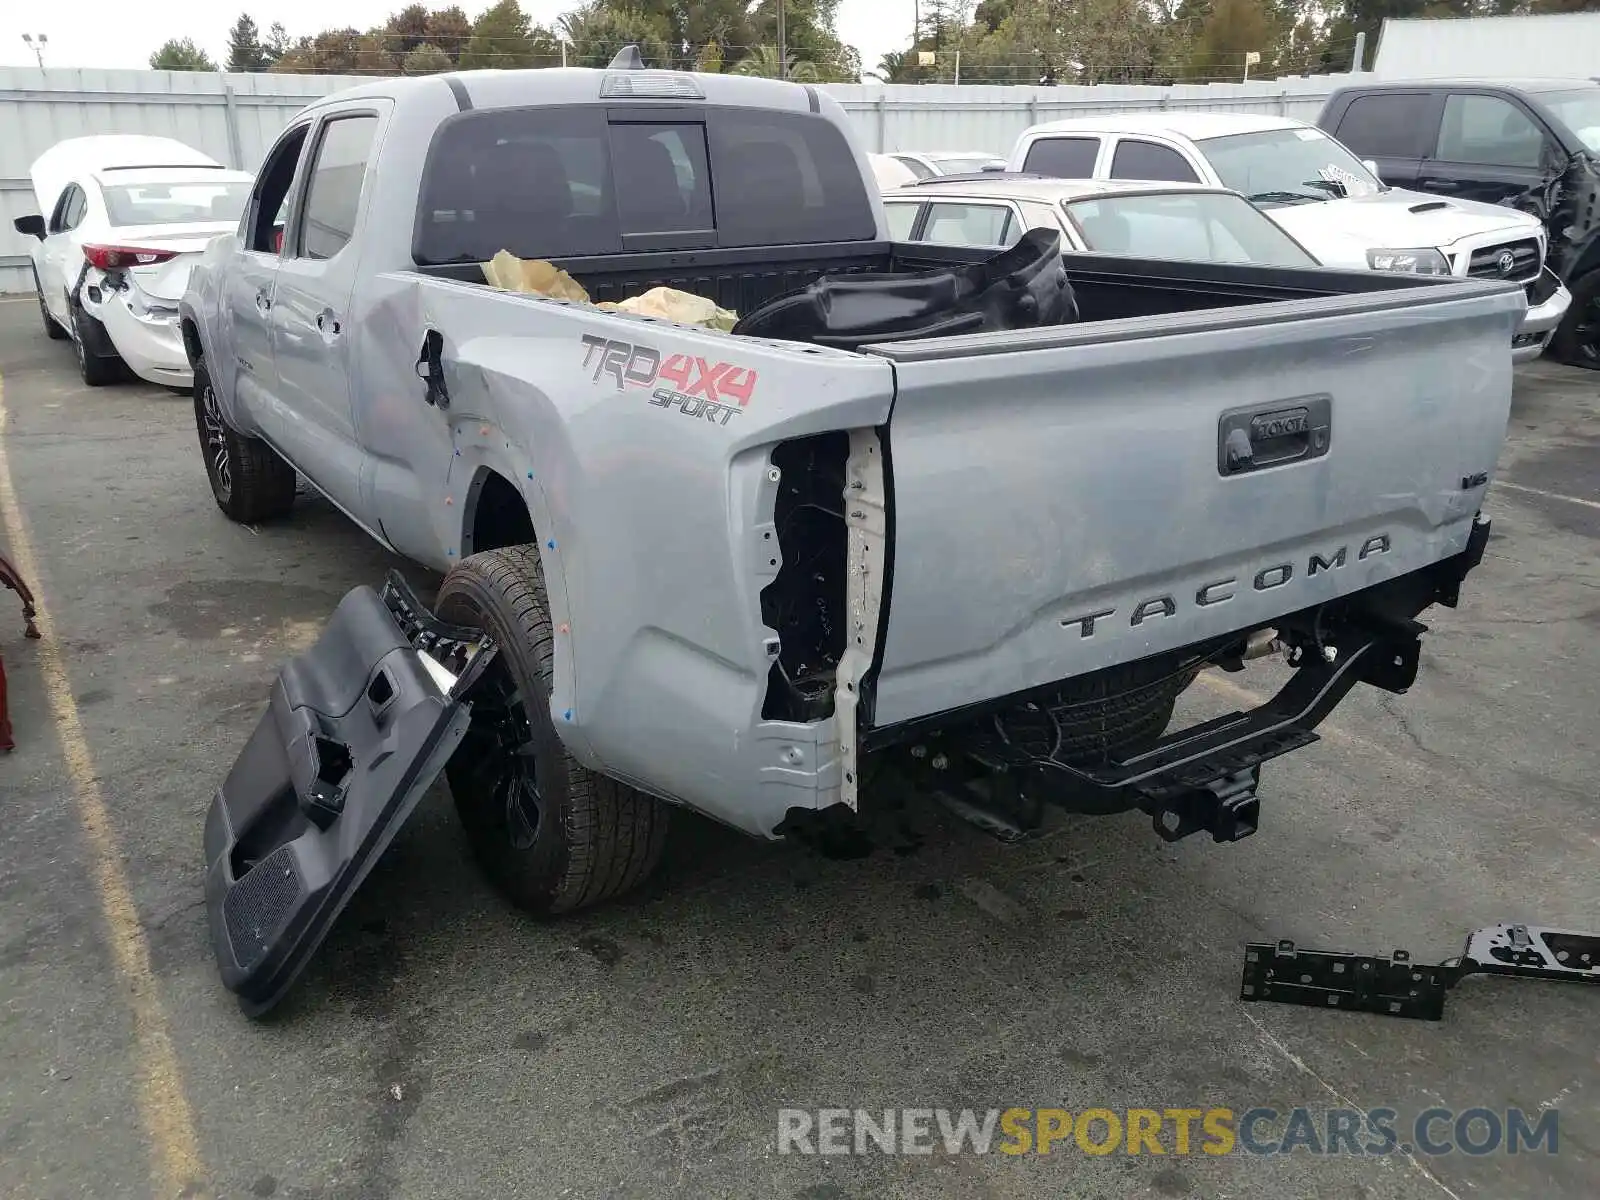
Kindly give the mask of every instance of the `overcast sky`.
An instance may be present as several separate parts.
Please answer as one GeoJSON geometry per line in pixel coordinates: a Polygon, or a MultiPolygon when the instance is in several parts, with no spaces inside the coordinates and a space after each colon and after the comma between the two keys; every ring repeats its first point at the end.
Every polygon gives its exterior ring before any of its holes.
{"type": "MultiPolygon", "coordinates": [[[[44,64],[64,67],[145,68],[151,53],[170,37],[191,37],[219,63],[226,57],[227,32],[243,7],[264,31],[274,21],[282,22],[292,36],[315,33],[332,25],[366,28],[380,24],[406,0],[347,0],[332,6],[325,0],[222,0],[66,0],[34,5],[22,0],[0,2],[0,65],[34,66],[33,52],[22,40],[23,33],[48,35],[44,64]]],[[[843,41],[859,50],[864,65],[871,67],[886,52],[909,44],[915,0],[841,0],[838,27],[843,41]]],[[[576,4],[568,0],[522,0],[523,9],[537,22],[548,24],[576,4]]],[[[493,0],[477,0],[460,5],[473,17],[493,0]]],[[[445,7],[450,0],[438,0],[429,7],[445,7]]]]}

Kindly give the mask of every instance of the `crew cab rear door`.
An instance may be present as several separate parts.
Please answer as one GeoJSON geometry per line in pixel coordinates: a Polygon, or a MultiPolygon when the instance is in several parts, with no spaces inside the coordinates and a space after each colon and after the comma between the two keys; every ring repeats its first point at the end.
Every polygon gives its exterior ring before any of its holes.
{"type": "Polygon", "coordinates": [[[277,441],[282,430],[275,398],[277,391],[270,324],[284,233],[310,121],[306,119],[291,124],[270,149],[257,176],[224,279],[222,348],[214,348],[214,360],[209,365],[214,379],[248,416],[247,423],[264,431],[270,440],[277,441]]]}
{"type": "Polygon", "coordinates": [[[472,713],[461,697],[496,652],[478,633],[439,624],[395,574],[382,594],[363,586],[346,595],[316,645],[284,666],[271,690],[269,707],[211,803],[205,826],[206,899],[212,944],[224,983],[251,1016],[266,1012],[280,1000],[465,735],[472,713]]]}
{"type": "Polygon", "coordinates": [[[293,418],[278,432],[279,444],[299,469],[346,511],[360,511],[360,484],[364,456],[359,444],[352,411],[353,342],[357,325],[350,310],[355,291],[361,243],[355,236],[390,106],[387,100],[366,99],[326,112],[312,133],[276,278],[270,320],[278,401],[293,418]]]}
{"type": "Polygon", "coordinates": [[[1464,548],[1508,419],[1511,361],[1504,348],[1525,308],[1520,292],[1447,282],[1436,286],[866,347],[894,362],[897,394],[888,426],[891,553],[886,616],[869,724],[881,727],[950,711],[1236,632],[1430,564],[1464,548]],[[1239,436],[1256,439],[1252,461],[1230,454],[1239,436]]]}
{"type": "Polygon", "coordinates": [[[1372,162],[1380,179],[1390,187],[1415,188],[1423,158],[1432,154],[1439,125],[1442,100],[1438,92],[1423,88],[1413,90],[1385,89],[1351,95],[1340,110],[1326,114],[1321,123],[1322,129],[1360,158],[1372,162]]]}

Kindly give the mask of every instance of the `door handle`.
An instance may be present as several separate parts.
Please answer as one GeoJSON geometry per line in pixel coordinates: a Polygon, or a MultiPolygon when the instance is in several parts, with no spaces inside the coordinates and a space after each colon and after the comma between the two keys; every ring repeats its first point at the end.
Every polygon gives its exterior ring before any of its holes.
{"type": "Polygon", "coordinates": [[[316,328],[326,337],[332,338],[340,334],[342,327],[337,315],[330,310],[324,310],[316,315],[315,322],[316,328]]]}
{"type": "Polygon", "coordinates": [[[264,289],[257,291],[255,299],[256,306],[260,312],[265,313],[270,310],[272,302],[268,292],[264,289]]]}
{"type": "Polygon", "coordinates": [[[1450,179],[1426,177],[1419,181],[1426,187],[1444,191],[1449,190],[1456,190],[1460,188],[1460,183],[1450,179]]]}
{"type": "Polygon", "coordinates": [[[1318,458],[1327,453],[1331,435],[1331,396],[1322,394],[1287,399],[1270,404],[1225,411],[1218,422],[1218,473],[1225,477],[1236,476],[1274,466],[1318,458]]]}

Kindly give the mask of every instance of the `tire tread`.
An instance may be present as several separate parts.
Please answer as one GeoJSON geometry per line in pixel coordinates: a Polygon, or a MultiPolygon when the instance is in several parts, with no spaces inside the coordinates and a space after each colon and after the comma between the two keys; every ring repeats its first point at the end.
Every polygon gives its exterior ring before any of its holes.
{"type": "MultiPolygon", "coordinates": [[[[494,880],[517,902],[551,915],[591,907],[639,887],[660,860],[671,812],[662,803],[618,781],[586,769],[562,748],[559,765],[567,803],[560,809],[566,853],[559,879],[494,880]]],[[[549,617],[541,563],[536,546],[518,545],[473,555],[459,562],[441,587],[441,601],[453,582],[470,575],[476,590],[497,605],[528,653],[547,695],[554,679],[554,631],[549,617]]],[[[548,706],[529,714],[529,720],[548,719],[548,706]]]]}

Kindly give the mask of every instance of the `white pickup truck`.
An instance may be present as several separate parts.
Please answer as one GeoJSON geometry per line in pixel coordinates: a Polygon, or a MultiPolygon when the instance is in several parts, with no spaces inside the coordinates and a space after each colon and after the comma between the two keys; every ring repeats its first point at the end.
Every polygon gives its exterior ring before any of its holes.
{"type": "Polygon", "coordinates": [[[1512,390],[1507,341],[1526,307],[1515,283],[1306,268],[1167,262],[1058,253],[1058,231],[1032,230],[1007,252],[894,244],[867,160],[839,106],[816,88],[754,78],[648,71],[622,62],[606,70],[499,71],[377,81],[318,100],[293,119],[266,157],[238,233],[210,244],[181,305],[206,475],[222,513],[251,523],[289,515],[298,471],[384,545],[446,574],[430,614],[400,586],[352,591],[315,647],[282,670],[263,721],[212,803],[205,837],[212,936],[225,981],[253,1011],[274,1004],[434,776],[443,769],[474,850],[496,884],[527,910],[549,915],[601,901],[639,883],[657,861],[669,808],[688,806],[756,836],[783,836],[854,815],[866,776],[890,760],[969,805],[1025,822],[1041,797],[1087,811],[1144,810],[1161,836],[1236,840],[1256,830],[1260,763],[1315,740],[1314,727],[1357,682],[1402,692],[1414,679],[1424,609],[1454,602],[1489,533],[1478,511],[1503,443],[1512,390]],[[1269,630],[1295,654],[1292,681],[1264,708],[1166,734],[1175,699],[1208,663],[1238,669],[1269,630]],[[560,262],[595,304],[488,287],[482,265],[499,251],[560,262]],[[663,284],[738,312],[732,333],[598,308],[663,284]]]}
{"type": "Polygon", "coordinates": [[[1546,232],[1538,219],[1515,209],[1387,187],[1371,168],[1315,126],[1289,118],[1256,114],[1164,111],[1073,118],[1032,126],[1020,135],[1009,156],[1007,170],[1070,178],[1148,180],[1210,184],[1245,194],[1325,265],[1397,272],[1514,280],[1525,287],[1529,307],[1511,342],[1514,363],[1528,362],[1542,355],[1570,307],[1571,295],[1546,263],[1546,232]]]}

